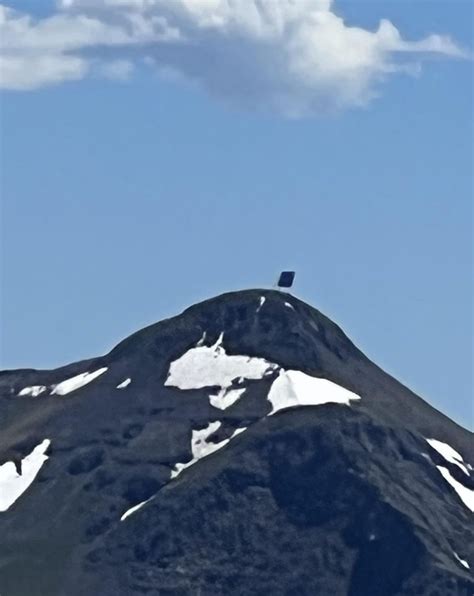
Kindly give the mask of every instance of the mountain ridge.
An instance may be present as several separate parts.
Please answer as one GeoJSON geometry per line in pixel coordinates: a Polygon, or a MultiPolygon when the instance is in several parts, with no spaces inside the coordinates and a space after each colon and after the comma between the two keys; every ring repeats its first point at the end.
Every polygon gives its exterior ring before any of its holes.
{"type": "MultiPolygon", "coordinates": [[[[326,327],[330,330],[332,338],[337,338],[339,345],[329,344],[328,349],[339,350],[342,343],[351,356],[376,368],[380,382],[388,381],[406,394],[409,400],[422,401],[424,411],[426,402],[397,379],[384,371],[364,354],[350,339],[341,328],[318,310],[292,295],[277,290],[251,289],[248,290],[228,292],[198,303],[187,308],[181,313],[145,327],[129,336],[117,344],[105,355],[79,361],[53,369],[15,369],[0,372],[0,388],[7,377],[17,375],[43,376],[47,377],[53,373],[59,374],[68,371],[82,370],[95,366],[104,366],[122,356],[125,351],[133,351],[136,347],[141,351],[146,351],[149,347],[149,342],[158,334],[166,333],[168,327],[189,317],[193,318],[195,311],[208,307],[212,308],[217,304],[223,304],[244,298],[252,302],[263,296],[273,297],[281,305],[289,300],[303,310],[302,314],[310,312],[322,325],[322,329],[326,327]]],[[[435,410],[442,416],[464,436],[462,447],[474,456],[471,432],[452,420],[440,411],[435,410]]],[[[278,355],[266,350],[266,346],[258,346],[258,354],[278,364],[278,355]]],[[[328,370],[322,371],[314,366],[302,371],[316,376],[322,373],[327,377],[328,370]]],[[[201,327],[196,327],[196,342],[200,340],[197,335],[202,333],[201,327]]],[[[227,336],[227,348],[232,354],[232,344],[227,336]]],[[[252,356],[252,346],[246,345],[248,355],[252,356]]],[[[323,334],[323,340],[327,343],[328,339],[323,334]]],[[[293,363],[283,362],[285,366],[293,363]]],[[[428,404],[429,409],[436,408],[428,404]]],[[[452,435],[445,438],[452,440],[452,435]]]]}
{"type": "Polygon", "coordinates": [[[258,289],[227,293],[189,307],[183,313],[147,327],[118,343],[108,354],[51,370],[17,369],[0,375],[0,470],[10,462],[21,470],[22,462],[44,439],[50,441],[36,479],[0,516],[0,530],[7,539],[0,547],[0,593],[15,596],[74,596],[81,594],[194,594],[211,595],[216,585],[222,594],[259,594],[251,586],[274,582],[268,570],[279,560],[281,591],[277,580],[274,594],[294,594],[293,575],[277,551],[292,541],[300,545],[304,562],[320,569],[320,580],[307,579],[301,594],[395,595],[436,593],[420,587],[429,580],[440,593],[468,596],[470,567],[474,566],[473,535],[469,505],[474,490],[472,434],[447,418],[369,360],[337,325],[317,310],[287,293],[258,289]],[[224,570],[205,559],[218,556],[211,542],[211,526],[223,545],[224,570]],[[193,490],[223,507],[203,509],[188,496],[193,490]],[[177,510],[188,520],[174,536],[169,535],[177,510]],[[255,525],[255,530],[243,529],[229,542],[244,515],[255,525]],[[246,539],[262,567],[254,569],[245,551],[246,539]],[[194,534],[200,518],[209,538],[201,543],[194,534]],[[418,567],[403,558],[404,549],[417,554],[418,567]],[[387,582],[373,572],[382,559],[387,582]],[[241,575],[243,586],[231,588],[230,577],[241,575]],[[326,570],[321,567],[328,551],[334,559],[326,570]],[[20,568],[31,568],[30,578],[19,579],[20,568]],[[310,524],[308,532],[302,532],[300,516],[310,524]],[[171,547],[165,553],[159,545],[161,539],[171,547]],[[272,534],[275,548],[269,546],[268,535],[272,534]],[[232,566],[234,548],[240,553],[232,566]],[[179,495],[175,504],[166,495],[179,495]],[[199,573],[203,565],[211,575],[199,573]],[[216,520],[203,521],[211,513],[216,520]],[[265,507],[275,515],[266,517],[265,507]]]}

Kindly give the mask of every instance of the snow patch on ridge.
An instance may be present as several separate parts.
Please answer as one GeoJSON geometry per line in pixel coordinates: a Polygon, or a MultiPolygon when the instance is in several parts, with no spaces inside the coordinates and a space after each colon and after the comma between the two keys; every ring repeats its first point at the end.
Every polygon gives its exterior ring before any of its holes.
{"type": "Polygon", "coordinates": [[[268,399],[272,405],[271,415],[283,409],[296,406],[320,405],[328,403],[337,403],[350,405],[351,400],[359,400],[360,396],[326,379],[313,377],[300,371],[292,370],[286,370],[281,369],[279,375],[272,385],[268,395],[268,399]]]}
{"type": "Polygon", "coordinates": [[[27,396],[36,397],[47,390],[47,386],[37,385],[36,386],[32,386],[23,388],[18,394],[18,396],[27,396]]]}
{"type": "Polygon", "coordinates": [[[465,568],[470,569],[470,567],[467,561],[460,558],[458,554],[455,552],[453,552],[454,556],[459,563],[465,567],[465,568]]]}
{"type": "Polygon", "coordinates": [[[68,394],[86,385],[108,370],[106,366],[95,371],[90,373],[88,372],[82,373],[71,378],[65,380],[56,385],[52,389],[51,394],[64,395],[68,394]]]}
{"type": "Polygon", "coordinates": [[[242,433],[247,430],[248,427],[242,427],[235,429],[235,430],[231,436],[229,440],[230,440],[236,436],[242,433]]]}
{"type": "Polygon", "coordinates": [[[45,453],[50,444],[50,440],[46,439],[34,448],[31,453],[24,458],[21,463],[21,474],[18,474],[14,463],[10,461],[0,466],[0,512],[6,511],[27,489],[31,485],[44,463],[49,458],[45,453]]]}
{"type": "Polygon", "coordinates": [[[467,488],[453,477],[447,468],[440,466],[435,466],[449,485],[450,484],[466,507],[472,512],[474,512],[474,490],[467,488]]]}
{"type": "Polygon", "coordinates": [[[224,388],[216,395],[210,395],[209,399],[212,406],[219,409],[224,410],[232,405],[238,401],[243,393],[245,392],[245,388],[241,389],[230,389],[224,388]]]}
{"type": "Polygon", "coordinates": [[[246,430],[246,427],[236,429],[230,437],[218,443],[208,442],[207,439],[222,426],[220,421],[216,421],[214,422],[210,422],[206,428],[192,431],[191,448],[193,456],[192,460],[186,463],[177,463],[171,473],[171,479],[176,477],[185,469],[195,464],[195,463],[220,449],[226,445],[236,436],[246,430]]]}
{"type": "Polygon", "coordinates": [[[127,387],[131,382],[131,378],[128,378],[126,379],[118,385],[117,384],[116,389],[123,389],[127,387]]]}
{"type": "Polygon", "coordinates": [[[171,473],[171,478],[175,478],[185,469],[195,464],[196,462],[224,446],[228,441],[228,439],[220,443],[207,442],[208,437],[220,428],[222,422],[217,421],[208,423],[208,426],[200,430],[192,430],[191,448],[193,457],[188,463],[177,463],[171,473]]]}
{"type": "Polygon", "coordinates": [[[245,379],[261,379],[269,372],[279,367],[262,358],[252,357],[241,355],[228,355],[222,345],[223,332],[216,343],[211,347],[199,345],[190,349],[170,364],[168,376],[165,382],[165,386],[173,386],[183,390],[190,389],[197,389],[216,386],[221,388],[218,394],[210,396],[210,401],[213,406],[216,402],[218,408],[223,409],[230,406],[239,398],[243,391],[237,390],[230,391],[234,379],[241,377],[245,379]]]}
{"type": "Polygon", "coordinates": [[[204,343],[206,339],[207,332],[205,330],[201,338],[196,345],[198,347],[204,345],[204,343]]]}
{"type": "Polygon", "coordinates": [[[257,314],[261,309],[266,300],[266,298],[267,297],[261,296],[259,301],[259,305],[256,310],[257,314]]]}
{"type": "Polygon", "coordinates": [[[123,521],[128,517],[140,509],[154,498],[154,496],[150,497],[150,498],[143,501],[132,507],[123,513],[119,521],[123,521]]]}
{"type": "Polygon", "coordinates": [[[463,457],[453,448],[448,444],[435,439],[426,439],[430,446],[434,449],[447,461],[458,466],[466,475],[470,475],[468,470],[464,463],[463,457]]]}

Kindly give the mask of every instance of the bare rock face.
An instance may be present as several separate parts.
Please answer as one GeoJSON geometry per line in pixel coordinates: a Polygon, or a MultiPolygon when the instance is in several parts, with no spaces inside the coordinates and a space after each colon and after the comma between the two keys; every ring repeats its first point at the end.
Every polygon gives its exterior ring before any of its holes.
{"type": "Polygon", "coordinates": [[[274,291],[252,290],[223,295],[193,306],[180,315],[143,329],[117,345],[109,354],[50,371],[22,370],[0,372],[0,595],[5,596],[181,596],[243,595],[470,596],[474,591],[474,535],[472,517],[474,506],[474,450],[472,436],[369,361],[337,326],[318,311],[290,295],[274,291]]]}

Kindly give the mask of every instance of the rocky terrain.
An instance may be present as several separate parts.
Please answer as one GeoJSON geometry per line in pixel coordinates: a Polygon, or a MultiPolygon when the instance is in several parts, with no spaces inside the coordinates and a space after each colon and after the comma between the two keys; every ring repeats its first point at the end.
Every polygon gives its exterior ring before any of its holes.
{"type": "Polygon", "coordinates": [[[337,326],[317,310],[286,293],[271,290],[250,290],[225,294],[191,307],[180,315],[145,328],[120,343],[109,354],[49,371],[26,369],[0,373],[0,596],[234,596],[332,596],[471,596],[474,592],[474,471],[474,443],[470,434],[372,363],[337,326]]]}

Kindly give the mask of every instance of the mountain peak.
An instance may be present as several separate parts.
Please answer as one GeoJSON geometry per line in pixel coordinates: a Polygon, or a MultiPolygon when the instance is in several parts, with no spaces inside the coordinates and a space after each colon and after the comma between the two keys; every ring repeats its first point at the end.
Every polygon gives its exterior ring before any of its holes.
{"type": "Polygon", "coordinates": [[[252,594],[272,587],[271,594],[322,593],[381,596],[424,593],[426,581],[448,595],[469,593],[468,568],[474,564],[473,548],[468,548],[466,521],[474,507],[472,436],[367,359],[334,322],[292,295],[278,291],[257,289],[228,293],[189,307],[180,315],[149,326],[119,343],[109,354],[49,371],[7,371],[0,376],[0,506],[0,530],[4,539],[0,549],[0,592],[15,595],[140,594],[194,594],[197,585],[203,594],[252,594]],[[309,564],[320,570],[304,583],[309,592],[294,584],[295,570],[304,578],[309,564]],[[292,571],[280,553],[290,545],[300,556],[292,571]],[[202,526],[202,538],[191,529],[202,526]],[[26,579],[21,572],[26,566],[30,571],[26,579]]]}

